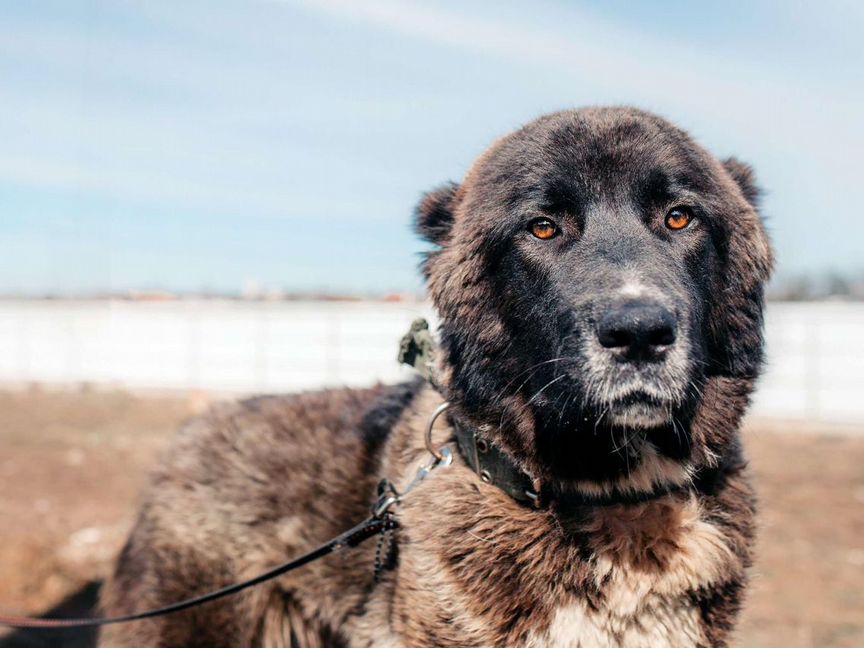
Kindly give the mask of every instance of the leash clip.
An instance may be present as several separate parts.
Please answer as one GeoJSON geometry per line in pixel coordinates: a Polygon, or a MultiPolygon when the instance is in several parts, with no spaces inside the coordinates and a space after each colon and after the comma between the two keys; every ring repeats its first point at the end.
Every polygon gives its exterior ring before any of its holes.
{"type": "Polygon", "coordinates": [[[452,462],[453,456],[451,449],[446,446],[436,449],[432,442],[432,432],[435,420],[450,407],[450,403],[445,401],[436,408],[431,415],[426,425],[424,436],[425,445],[432,458],[426,463],[421,465],[412,480],[400,494],[389,480],[385,478],[380,481],[377,488],[378,499],[372,509],[373,518],[380,519],[389,514],[392,507],[397,504],[421,482],[427,478],[436,468],[449,466],[452,462]]]}
{"type": "Polygon", "coordinates": [[[383,478],[378,485],[378,498],[372,510],[373,517],[380,519],[391,514],[390,510],[394,505],[398,504],[417,486],[431,474],[434,470],[451,465],[453,458],[452,450],[447,447],[442,447],[435,456],[426,463],[420,466],[414,477],[400,494],[389,480],[383,478]]]}
{"type": "Polygon", "coordinates": [[[425,464],[420,466],[413,480],[406,487],[399,497],[401,499],[411,491],[431,474],[435,470],[441,467],[449,466],[452,462],[453,457],[451,449],[447,447],[442,447],[432,459],[425,464]]]}
{"type": "Polygon", "coordinates": [[[386,479],[382,479],[379,483],[377,488],[378,494],[378,498],[372,509],[372,514],[374,518],[380,519],[390,513],[389,509],[400,501],[400,496],[390,481],[386,479]]]}

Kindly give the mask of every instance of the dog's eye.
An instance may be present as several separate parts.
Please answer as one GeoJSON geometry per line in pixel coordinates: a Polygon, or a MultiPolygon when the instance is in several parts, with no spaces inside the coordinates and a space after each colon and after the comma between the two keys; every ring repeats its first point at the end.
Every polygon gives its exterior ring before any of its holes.
{"type": "Polygon", "coordinates": [[[558,227],[554,222],[547,218],[538,218],[533,220],[529,223],[528,228],[532,235],[537,238],[543,240],[547,240],[553,238],[558,232],[558,227]]]}
{"type": "Polygon", "coordinates": [[[693,221],[693,216],[690,210],[685,207],[676,207],[668,212],[665,218],[665,224],[668,229],[675,230],[681,230],[687,227],[693,221]]]}

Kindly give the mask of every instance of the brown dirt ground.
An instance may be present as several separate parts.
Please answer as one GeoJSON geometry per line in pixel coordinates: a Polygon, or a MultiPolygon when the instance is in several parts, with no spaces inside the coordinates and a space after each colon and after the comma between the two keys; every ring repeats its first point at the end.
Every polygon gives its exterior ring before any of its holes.
{"type": "MultiPolygon", "coordinates": [[[[41,614],[92,580],[104,576],[133,518],[136,499],[153,462],[179,422],[204,408],[206,396],[135,396],[118,392],[45,392],[35,389],[0,394],[0,611],[41,614]]],[[[736,643],[749,646],[864,646],[864,428],[751,421],[747,425],[746,440],[761,499],[761,530],[753,582],[736,643]]]]}

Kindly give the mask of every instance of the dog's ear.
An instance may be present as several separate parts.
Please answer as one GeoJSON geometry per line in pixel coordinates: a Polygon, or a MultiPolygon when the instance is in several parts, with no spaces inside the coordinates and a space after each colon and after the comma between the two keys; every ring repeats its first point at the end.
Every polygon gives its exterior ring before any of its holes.
{"type": "Polygon", "coordinates": [[[723,166],[740,188],[744,197],[754,208],[758,208],[762,192],[756,183],[754,170],[751,166],[741,161],[734,157],[730,157],[723,161],[723,166]]]}
{"type": "Polygon", "coordinates": [[[418,234],[431,243],[442,245],[449,235],[453,222],[453,212],[457,192],[459,188],[458,184],[450,182],[424,194],[415,211],[415,229],[418,234]]]}

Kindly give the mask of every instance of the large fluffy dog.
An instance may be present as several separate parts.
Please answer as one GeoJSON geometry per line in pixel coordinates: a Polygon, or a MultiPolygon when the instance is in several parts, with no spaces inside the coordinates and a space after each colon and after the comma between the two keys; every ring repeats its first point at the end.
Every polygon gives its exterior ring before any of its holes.
{"type": "Polygon", "coordinates": [[[106,613],[126,613],[158,606],[244,579],[315,546],[367,516],[380,477],[403,487],[424,458],[423,426],[444,397],[454,405],[436,427],[437,445],[468,437],[452,466],[438,470],[396,510],[400,527],[380,582],[373,580],[374,542],[334,555],[244,594],[173,616],[108,629],[104,645],[155,646],[492,646],[724,645],[741,603],[752,543],[754,506],[737,430],[761,362],[763,285],[771,269],[771,250],[756,210],[757,195],[750,168],[734,160],[719,162],[680,130],[650,113],[616,108],[561,112],[541,118],[492,145],[462,182],[429,193],[418,208],[417,230],[436,247],[424,264],[430,292],[441,318],[438,375],[442,394],[425,383],[261,398],[223,407],[187,426],[157,471],[103,600],[106,613]],[[477,468],[480,453],[497,456],[492,475],[477,468]]]}

